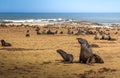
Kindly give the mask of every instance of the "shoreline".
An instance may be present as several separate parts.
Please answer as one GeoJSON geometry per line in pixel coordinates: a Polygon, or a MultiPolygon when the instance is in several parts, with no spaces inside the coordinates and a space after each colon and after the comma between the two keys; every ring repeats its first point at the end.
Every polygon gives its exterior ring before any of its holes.
{"type": "Polygon", "coordinates": [[[47,26],[56,27],[65,27],[63,26],[72,27],[80,27],[78,26],[83,27],[81,26],[86,27],[108,27],[106,28],[113,27],[120,27],[120,23],[106,23],[102,24],[104,23],[99,23],[88,21],[81,21],[77,22],[0,22],[1,26],[3,23],[3,25],[10,26],[38,26],[43,27],[47,26]]]}

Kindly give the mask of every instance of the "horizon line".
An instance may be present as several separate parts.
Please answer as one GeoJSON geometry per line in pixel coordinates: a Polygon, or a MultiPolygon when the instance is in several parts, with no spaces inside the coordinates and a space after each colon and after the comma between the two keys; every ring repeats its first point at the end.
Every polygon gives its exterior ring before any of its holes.
{"type": "Polygon", "coordinates": [[[120,12],[0,12],[1,13],[120,13],[120,12]]]}

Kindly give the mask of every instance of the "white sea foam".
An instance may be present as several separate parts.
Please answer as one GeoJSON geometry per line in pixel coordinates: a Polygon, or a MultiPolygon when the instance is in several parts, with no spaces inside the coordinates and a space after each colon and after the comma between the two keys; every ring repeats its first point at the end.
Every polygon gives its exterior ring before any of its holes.
{"type": "Polygon", "coordinates": [[[35,21],[31,19],[29,20],[2,20],[5,22],[17,22],[15,23],[20,22],[31,22],[35,21]]]}
{"type": "Polygon", "coordinates": [[[70,19],[65,19],[60,18],[56,19],[29,19],[21,20],[23,19],[17,20],[19,19],[15,20],[7,19],[3,20],[3,22],[11,22],[20,23],[18,22],[24,23],[28,23],[26,22],[30,23],[35,22],[35,23],[44,22],[70,22],[74,20],[70,19]]]}

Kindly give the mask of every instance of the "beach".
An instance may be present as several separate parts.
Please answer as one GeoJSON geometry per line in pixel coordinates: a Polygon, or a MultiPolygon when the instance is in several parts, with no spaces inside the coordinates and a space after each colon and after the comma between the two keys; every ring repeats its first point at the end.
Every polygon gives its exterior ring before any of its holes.
{"type": "MultiPolygon", "coordinates": [[[[119,69],[120,61],[119,62],[120,58],[119,50],[120,42],[119,37],[120,39],[120,35],[119,26],[118,29],[114,28],[107,28],[97,25],[91,25],[80,23],[73,23],[57,24],[53,24],[49,26],[45,25],[46,26],[42,25],[35,23],[35,24],[31,26],[31,23],[27,23],[27,25],[23,23],[19,25],[15,23],[12,23],[12,25],[8,23],[6,24],[2,26],[0,26],[0,39],[4,39],[7,42],[11,43],[13,45],[9,47],[4,47],[0,46],[0,78],[82,78],[81,73],[82,75],[86,72],[91,70],[95,72],[95,73],[90,74],[94,78],[119,78],[120,74],[120,67],[119,69]],[[80,48],[81,47],[76,38],[83,38],[87,40],[90,44],[94,43],[100,46],[96,48],[92,48],[93,52],[94,53],[98,54],[104,60],[104,64],[95,63],[92,65],[90,65],[78,63],[79,58],[80,48]],[[102,28],[100,29],[106,32],[106,33],[110,33],[111,37],[116,39],[115,41],[101,40],[95,40],[94,37],[96,35],[91,34],[87,34],[83,33],[84,34],[75,35],[76,32],[77,34],[77,27],[81,27],[81,29],[85,29],[89,28],[90,30],[94,32],[97,28],[93,26],[97,26],[102,28]],[[71,54],[73,54],[74,58],[73,63],[69,64],[65,64],[65,63],[61,61],[63,60],[61,56],[56,52],[57,49],[61,49],[71,54]],[[43,29],[44,30],[48,31],[49,29],[53,32],[58,31],[58,33],[53,35],[54,34],[42,34],[43,29]],[[41,34],[36,34],[36,25],[39,26],[41,34]],[[69,27],[72,32],[73,30],[73,34],[67,34],[69,27]],[[29,30],[29,37],[26,37],[26,31],[29,30]],[[63,30],[63,34],[59,33],[63,30]],[[103,72],[100,72],[102,68],[103,72]]],[[[90,77],[88,73],[86,78],[90,78],[90,77]]]]}
{"type": "Polygon", "coordinates": [[[120,39],[120,0],[63,0],[1,0],[0,3],[0,78],[120,78],[120,39]]]}

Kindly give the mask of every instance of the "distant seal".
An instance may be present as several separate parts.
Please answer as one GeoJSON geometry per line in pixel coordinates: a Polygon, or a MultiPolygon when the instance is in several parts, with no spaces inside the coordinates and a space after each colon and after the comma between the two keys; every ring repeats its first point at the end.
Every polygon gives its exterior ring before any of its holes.
{"type": "Polygon", "coordinates": [[[49,29],[47,32],[47,34],[49,34],[50,35],[51,34],[52,35],[56,34],[49,29]]]}
{"type": "Polygon", "coordinates": [[[102,34],[102,36],[101,40],[111,40],[111,36],[106,34],[102,34]]]}
{"type": "Polygon", "coordinates": [[[27,30],[26,33],[26,37],[30,37],[29,30],[27,30]]]}
{"type": "Polygon", "coordinates": [[[61,55],[64,60],[64,62],[68,63],[72,63],[74,58],[73,59],[73,55],[71,54],[69,54],[61,49],[57,49],[59,50],[56,50],[58,54],[59,53],[61,55]]]}
{"type": "Polygon", "coordinates": [[[103,34],[101,40],[107,40],[112,41],[116,41],[116,39],[115,38],[111,38],[110,33],[108,34],[103,34]]]}
{"type": "Polygon", "coordinates": [[[6,41],[2,39],[1,42],[2,46],[4,47],[9,46],[13,46],[9,43],[5,42],[6,41]]]}

